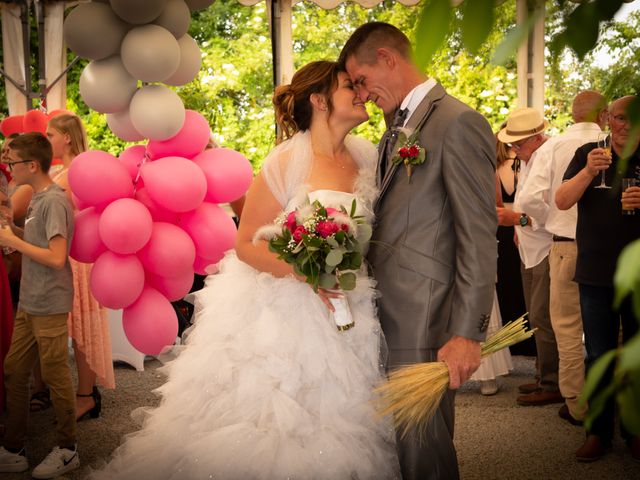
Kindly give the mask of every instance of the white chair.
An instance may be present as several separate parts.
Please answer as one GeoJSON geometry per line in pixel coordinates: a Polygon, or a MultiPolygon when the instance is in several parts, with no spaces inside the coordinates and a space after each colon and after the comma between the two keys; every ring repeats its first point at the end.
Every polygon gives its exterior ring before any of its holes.
{"type": "Polygon", "coordinates": [[[112,355],[113,361],[122,361],[132,366],[138,371],[144,371],[144,363],[145,355],[134,348],[128,340],[123,329],[122,322],[122,310],[110,310],[109,308],[108,313],[112,346],[112,355]]]}

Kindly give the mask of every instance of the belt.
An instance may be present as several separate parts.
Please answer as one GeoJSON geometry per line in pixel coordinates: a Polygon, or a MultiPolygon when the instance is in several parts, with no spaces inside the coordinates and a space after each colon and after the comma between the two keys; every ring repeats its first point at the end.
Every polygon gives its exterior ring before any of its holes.
{"type": "Polygon", "coordinates": [[[554,235],[553,234],[552,240],[555,242],[571,242],[575,241],[573,238],[565,237],[554,235]]]}

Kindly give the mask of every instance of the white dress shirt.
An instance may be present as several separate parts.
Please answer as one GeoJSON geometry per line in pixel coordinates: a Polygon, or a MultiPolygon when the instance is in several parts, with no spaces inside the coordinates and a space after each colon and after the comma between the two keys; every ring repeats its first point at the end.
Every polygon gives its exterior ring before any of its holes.
{"type": "MultiPolygon", "coordinates": [[[[552,242],[552,234],[544,228],[544,221],[539,221],[531,216],[532,224],[524,227],[518,225],[514,226],[518,237],[518,248],[521,259],[527,269],[532,268],[544,260],[549,254],[552,242]]],[[[551,140],[547,140],[544,144],[535,151],[528,162],[522,162],[520,172],[518,178],[518,185],[516,190],[513,209],[517,212],[523,212],[529,214],[522,206],[521,201],[522,193],[525,189],[529,178],[529,174],[533,166],[537,160],[538,152],[551,140]]]]}
{"type": "Polygon", "coordinates": [[[562,181],[564,173],[578,148],[587,143],[597,141],[602,131],[596,123],[582,122],[571,126],[561,135],[551,138],[537,150],[535,160],[529,171],[526,184],[520,187],[520,210],[526,213],[553,235],[575,239],[575,235],[577,219],[577,204],[565,211],[558,209],[555,202],[555,194],[562,181]]]}
{"type": "Polygon", "coordinates": [[[400,106],[400,109],[408,108],[408,112],[405,118],[404,126],[418,106],[423,100],[429,92],[437,83],[435,79],[429,78],[428,80],[418,85],[407,94],[400,106]]]}

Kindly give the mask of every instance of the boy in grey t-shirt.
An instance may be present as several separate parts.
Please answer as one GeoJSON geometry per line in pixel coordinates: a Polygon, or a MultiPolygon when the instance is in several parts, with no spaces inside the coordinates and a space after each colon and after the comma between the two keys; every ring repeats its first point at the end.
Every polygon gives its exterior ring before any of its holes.
{"type": "Polygon", "coordinates": [[[32,472],[33,478],[51,478],[65,473],[80,466],[76,446],[75,398],[68,360],[68,342],[67,319],[73,303],[73,281],[68,256],[73,230],[73,210],[63,190],[52,181],[48,174],[52,158],[52,148],[46,137],[38,133],[28,133],[18,137],[11,142],[6,161],[18,185],[30,185],[34,191],[23,229],[16,228],[6,214],[0,218],[0,246],[7,246],[22,252],[23,258],[20,299],[11,344],[4,363],[8,415],[4,440],[4,447],[0,447],[0,472],[20,472],[29,469],[24,449],[26,439],[29,405],[29,375],[38,360],[40,364],[43,380],[50,386],[52,403],[56,414],[58,444],[32,472]]]}

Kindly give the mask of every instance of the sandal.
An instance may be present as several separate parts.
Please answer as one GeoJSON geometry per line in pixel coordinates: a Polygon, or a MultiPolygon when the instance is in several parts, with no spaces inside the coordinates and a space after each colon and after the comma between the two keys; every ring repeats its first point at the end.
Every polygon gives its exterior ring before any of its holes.
{"type": "Polygon", "coordinates": [[[36,412],[44,410],[48,408],[52,405],[50,397],[50,393],[48,389],[39,391],[32,394],[30,401],[30,412],[36,412]]]}

